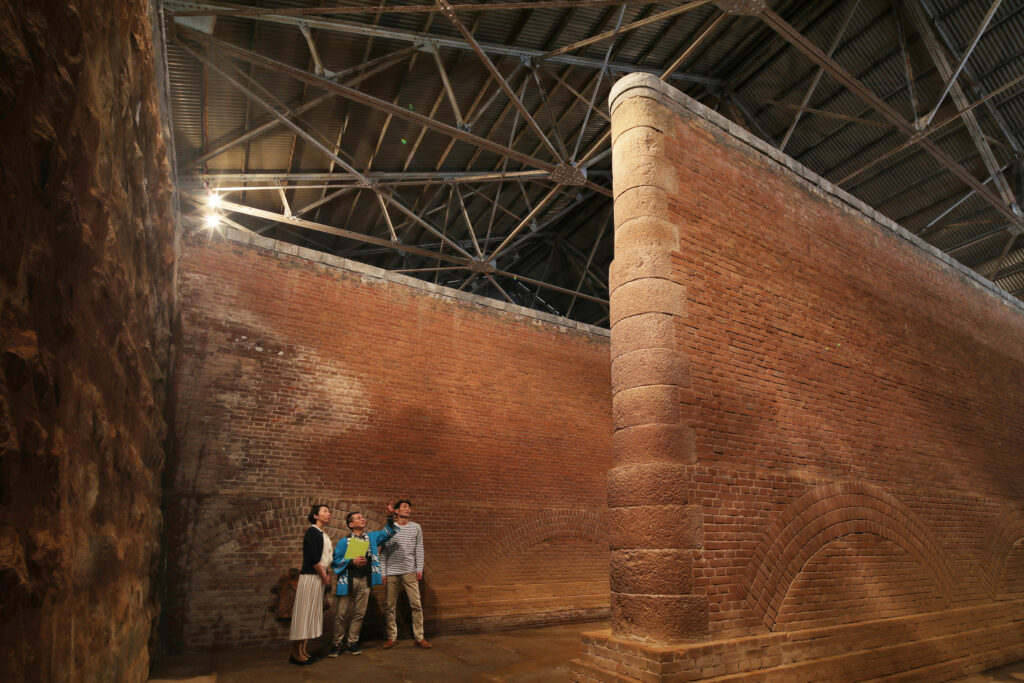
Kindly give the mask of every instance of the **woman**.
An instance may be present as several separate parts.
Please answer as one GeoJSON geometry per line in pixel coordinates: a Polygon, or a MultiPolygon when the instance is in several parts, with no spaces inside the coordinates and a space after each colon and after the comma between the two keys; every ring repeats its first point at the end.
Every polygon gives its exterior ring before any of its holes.
{"type": "Polygon", "coordinates": [[[303,541],[303,561],[296,592],[290,634],[292,649],[289,662],[298,665],[310,665],[315,661],[306,650],[306,640],[320,636],[322,632],[324,586],[330,586],[330,576],[327,571],[332,561],[332,541],[323,529],[330,524],[331,514],[329,507],[317,504],[313,506],[307,518],[311,525],[306,531],[303,541]]]}

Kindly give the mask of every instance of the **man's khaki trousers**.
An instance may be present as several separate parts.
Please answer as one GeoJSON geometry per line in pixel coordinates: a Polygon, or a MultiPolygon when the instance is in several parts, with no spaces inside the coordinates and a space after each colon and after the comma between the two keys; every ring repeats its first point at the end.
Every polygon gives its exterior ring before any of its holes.
{"type": "Polygon", "coordinates": [[[385,611],[387,639],[392,640],[397,640],[396,606],[400,590],[404,590],[408,598],[412,614],[412,625],[414,638],[418,641],[424,639],[423,616],[419,587],[416,577],[416,572],[406,574],[387,577],[386,588],[385,611]]]}
{"type": "Polygon", "coordinates": [[[332,645],[339,645],[344,638],[346,629],[346,620],[349,620],[347,643],[358,643],[370,593],[369,581],[367,577],[354,577],[350,577],[349,594],[338,596],[336,603],[336,610],[332,645]],[[348,618],[351,610],[351,619],[348,618]]]}

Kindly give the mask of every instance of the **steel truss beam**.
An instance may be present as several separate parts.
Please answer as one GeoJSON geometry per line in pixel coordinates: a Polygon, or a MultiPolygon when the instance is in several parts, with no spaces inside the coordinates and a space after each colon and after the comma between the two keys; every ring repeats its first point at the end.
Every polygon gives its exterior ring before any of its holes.
{"type": "MultiPolygon", "coordinates": [[[[182,185],[186,188],[204,187],[208,184],[212,190],[228,184],[262,183],[263,187],[247,186],[243,189],[266,189],[282,182],[322,186],[329,186],[360,182],[360,176],[375,184],[390,184],[426,185],[438,183],[488,183],[524,180],[547,180],[549,175],[546,171],[534,170],[528,171],[484,172],[453,172],[449,171],[427,172],[362,172],[359,177],[346,172],[316,173],[293,172],[289,173],[196,173],[182,177],[182,185]]],[[[610,175],[607,171],[590,174],[599,177],[610,175]]]]}
{"type": "MultiPolygon", "coordinates": [[[[933,34],[923,9],[917,2],[910,2],[908,6],[923,41],[940,75],[948,80],[947,90],[952,97],[958,111],[962,112],[962,119],[969,134],[978,150],[999,194],[1005,203],[1013,209],[1015,213],[1020,213],[1016,198],[999,169],[1000,165],[995,156],[973,111],[968,109],[971,103],[956,80],[959,70],[955,71],[950,65],[946,55],[933,34]]],[[[938,107],[938,103],[933,111],[924,122],[927,126],[938,107]]],[[[968,51],[959,68],[965,64],[968,51]]],[[[987,20],[983,25],[987,26],[987,20]]]]}
{"type": "Polygon", "coordinates": [[[1013,224],[1018,225],[1022,224],[1021,218],[1014,211],[972,174],[961,166],[933,142],[920,134],[914,125],[904,120],[900,114],[859,80],[853,76],[779,16],[766,8],[760,15],[761,19],[794,47],[811,59],[828,70],[831,75],[848,89],[871,106],[881,115],[927,151],[934,159],[975,191],[1013,224]]]}
{"type": "MultiPolygon", "coordinates": [[[[270,14],[243,15],[252,20],[294,26],[306,25],[311,28],[348,34],[379,38],[411,43],[423,51],[431,51],[434,46],[473,51],[472,46],[462,39],[345,22],[341,20],[301,18],[275,12],[270,14]]],[[[486,54],[506,56],[526,61],[544,57],[544,51],[485,43],[478,44],[486,54]]],[[[545,61],[583,67],[596,70],[602,68],[602,61],[577,55],[562,54],[549,57],[545,61]]],[[[216,12],[220,8],[204,3],[190,3],[183,0],[170,0],[166,6],[175,12],[180,8],[182,12],[189,11],[188,6],[216,12]]],[[[645,68],[622,62],[611,62],[608,67],[614,72],[625,73],[643,72],[661,75],[656,69],[645,68]]],[[[720,85],[720,79],[688,74],[673,74],[671,80],[709,85],[720,85]]]]}
{"type": "MultiPolygon", "coordinates": [[[[571,296],[575,296],[604,305],[608,304],[607,300],[576,292],[572,290],[499,269],[473,259],[423,249],[417,246],[400,243],[299,218],[226,201],[222,201],[220,205],[225,212],[239,213],[276,222],[303,228],[389,249],[458,265],[471,271],[491,275],[499,275],[571,296]]],[[[202,197],[190,196],[189,200],[196,206],[204,205],[202,197]]]]}
{"type": "MultiPolygon", "coordinates": [[[[227,16],[250,17],[277,14],[291,16],[320,15],[351,15],[381,13],[436,13],[441,11],[438,7],[427,5],[387,5],[367,7],[261,8],[253,8],[223,3],[216,5],[219,9],[209,9],[213,4],[180,0],[174,4],[183,7],[192,6],[203,9],[183,10],[176,13],[182,16],[227,16]]],[[[479,12],[494,11],[527,10],[620,5],[648,5],[650,0],[530,0],[523,2],[496,2],[476,4],[458,4],[452,6],[456,11],[479,12]]]]}
{"type": "MultiPolygon", "coordinates": [[[[182,45],[185,50],[206,66],[215,70],[224,78],[247,97],[261,106],[271,114],[281,119],[283,123],[295,133],[331,158],[350,173],[362,179],[364,186],[371,188],[370,183],[353,167],[334,153],[310,134],[288,119],[272,105],[266,102],[253,93],[210,60],[189,47],[182,45]]],[[[418,223],[431,232],[445,240],[445,236],[407,207],[398,199],[380,190],[375,190],[378,196],[418,223]]],[[[466,257],[471,258],[469,254],[452,243],[454,247],[466,257]]]]}
{"type": "MultiPolygon", "coordinates": [[[[423,115],[337,83],[318,75],[288,65],[217,39],[195,30],[179,27],[179,33],[225,55],[229,55],[327,90],[350,100],[412,122],[533,168],[544,170],[553,175],[554,180],[567,173],[572,174],[564,164],[552,164],[423,115]]],[[[574,176],[569,183],[584,185],[611,197],[611,190],[589,181],[577,180],[574,176]]],[[[282,118],[282,122],[288,125],[287,120],[282,118]]]]}

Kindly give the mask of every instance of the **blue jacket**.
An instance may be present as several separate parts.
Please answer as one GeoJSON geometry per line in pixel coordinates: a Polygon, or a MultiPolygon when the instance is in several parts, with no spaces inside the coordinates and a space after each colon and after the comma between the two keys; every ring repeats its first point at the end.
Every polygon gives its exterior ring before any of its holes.
{"type": "MultiPolygon", "coordinates": [[[[394,524],[394,520],[389,518],[384,529],[367,533],[370,543],[369,552],[371,556],[371,586],[382,585],[382,575],[379,563],[379,546],[385,543],[398,532],[398,527],[394,524]]],[[[350,537],[346,537],[339,540],[335,546],[332,565],[333,572],[338,575],[338,581],[335,595],[347,595],[349,591],[349,566],[351,561],[344,559],[350,537]]]]}

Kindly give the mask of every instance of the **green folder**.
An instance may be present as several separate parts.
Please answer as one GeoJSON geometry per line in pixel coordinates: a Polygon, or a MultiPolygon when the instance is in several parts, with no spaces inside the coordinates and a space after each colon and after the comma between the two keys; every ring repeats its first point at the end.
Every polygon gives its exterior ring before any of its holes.
{"type": "Polygon", "coordinates": [[[359,557],[365,556],[369,548],[369,540],[365,540],[356,538],[349,538],[347,548],[344,559],[349,560],[359,557]]]}

